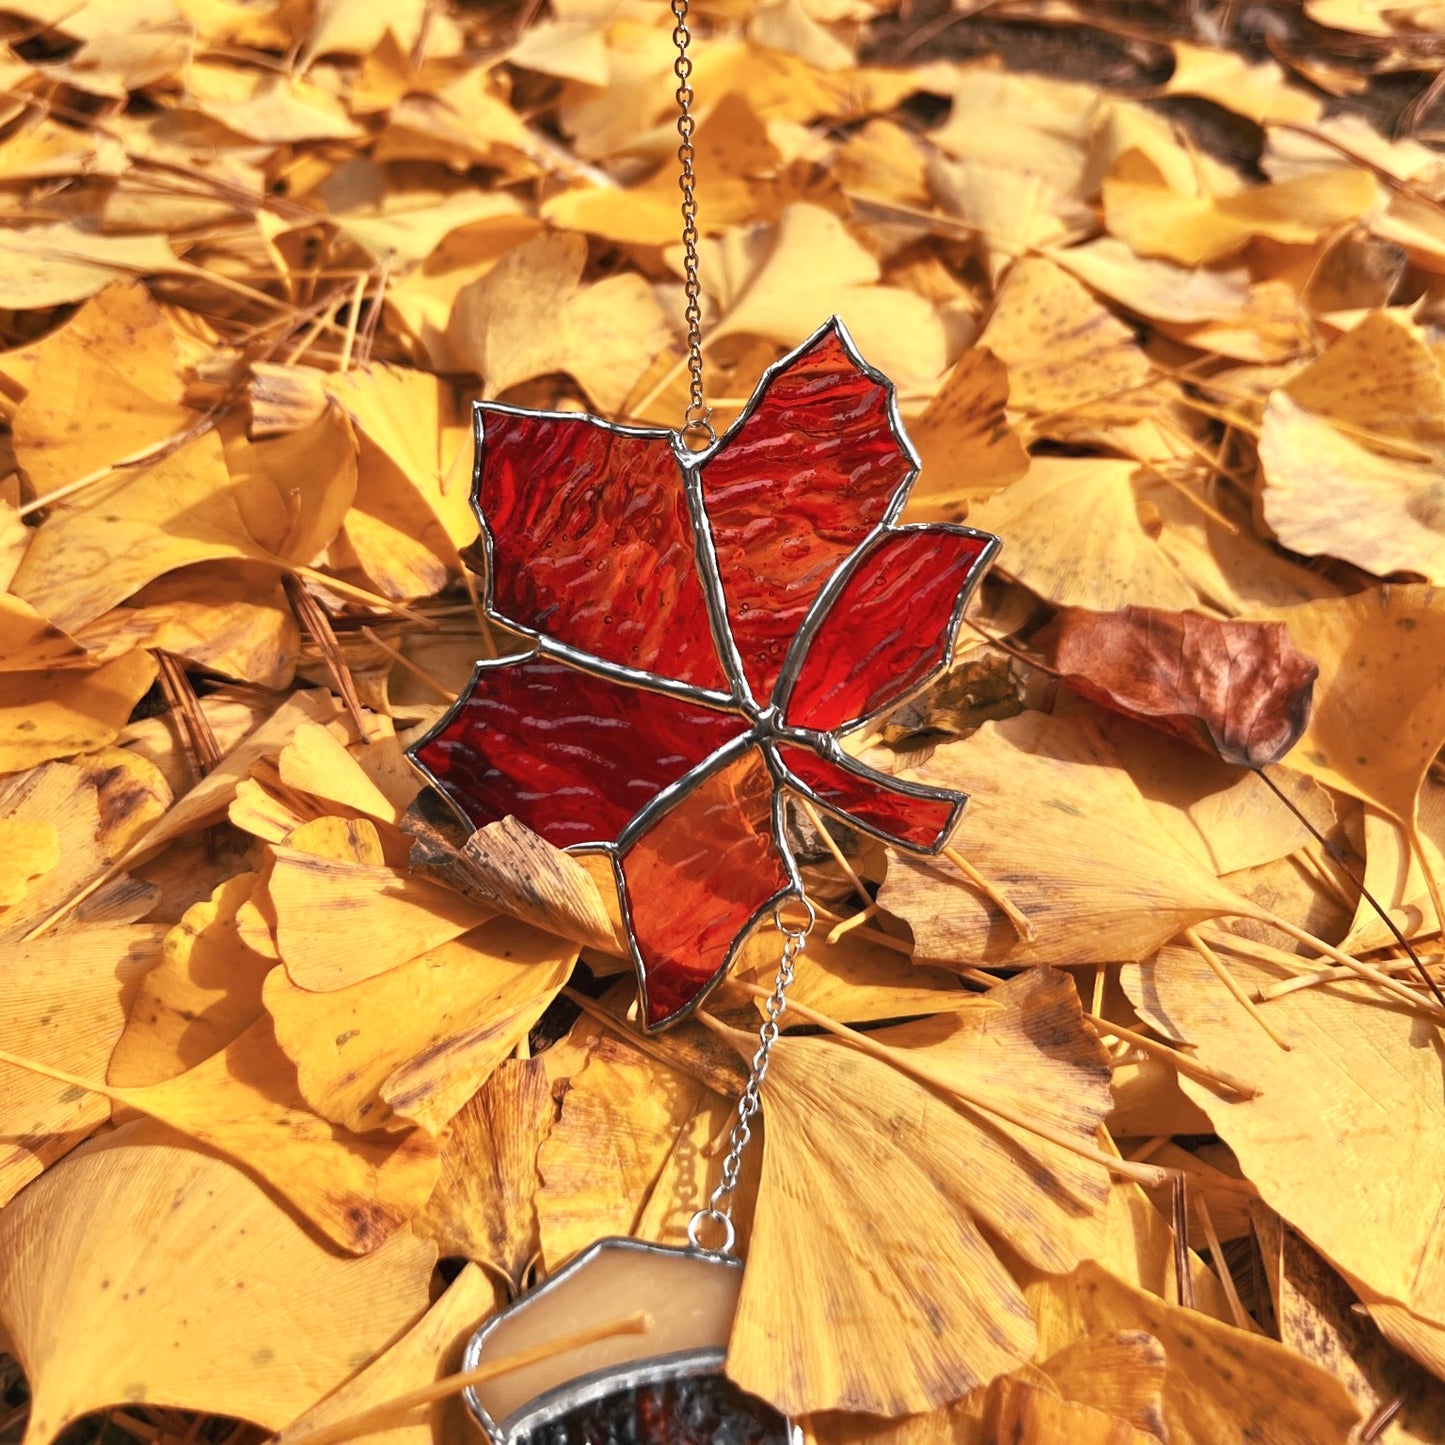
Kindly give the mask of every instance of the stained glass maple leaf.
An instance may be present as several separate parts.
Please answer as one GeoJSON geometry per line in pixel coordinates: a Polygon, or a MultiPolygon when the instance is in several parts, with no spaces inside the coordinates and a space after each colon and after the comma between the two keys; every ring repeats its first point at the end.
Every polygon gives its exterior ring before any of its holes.
{"type": "Polygon", "coordinates": [[[865,363],[836,317],[766,373],[737,422],[707,451],[692,454],[675,432],[619,426],[588,416],[477,403],[474,504],[482,526],[489,617],[536,640],[531,652],[478,663],[466,692],[409,755],[473,829],[511,815],[556,846],[611,856],[649,1030],[687,1015],[722,976],[751,926],[803,889],[785,826],[785,798],[792,791],[865,831],[913,852],[937,852],[957,819],[963,793],[897,781],[848,756],[838,738],[906,698],[948,665],[965,600],[999,545],[995,537],[958,525],[896,523],[920,464],[899,420],[893,385],[865,363]]]}

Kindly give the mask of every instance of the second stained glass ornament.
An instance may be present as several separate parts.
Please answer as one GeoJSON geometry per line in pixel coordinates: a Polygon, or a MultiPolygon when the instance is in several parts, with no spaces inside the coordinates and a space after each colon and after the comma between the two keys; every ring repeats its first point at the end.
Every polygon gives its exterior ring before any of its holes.
{"type": "Polygon", "coordinates": [[[687,0],[674,0],[690,405],[679,431],[626,426],[588,415],[477,403],[473,504],[481,526],[487,617],[532,641],[528,651],[478,663],[466,691],[408,755],[472,830],[512,816],[555,846],[609,857],[638,982],[641,1024],[655,1032],[689,1015],[723,977],[749,931],[770,915],[782,938],[781,958],[717,1183],[680,1249],[619,1238],[601,1240],[471,1336],[466,1363],[484,1367],[637,1305],[656,1315],[656,1331],[555,1352],[468,1391],[468,1407],[495,1445],[794,1445],[800,1434],[779,1412],[733,1387],[723,1369],[741,1280],[730,1208],[790,986],[813,919],[788,831],[788,797],[800,798],[901,849],[927,853],[942,849],[966,800],[961,793],[901,781],[865,765],[845,748],[846,739],[948,668],[966,601],[998,547],[997,538],[963,526],[899,522],[920,461],[903,428],[893,385],[865,361],[837,316],[767,371],[734,425],[717,437],[704,407],[687,0]],[[807,923],[788,922],[789,902],[802,906],[807,923]]]}

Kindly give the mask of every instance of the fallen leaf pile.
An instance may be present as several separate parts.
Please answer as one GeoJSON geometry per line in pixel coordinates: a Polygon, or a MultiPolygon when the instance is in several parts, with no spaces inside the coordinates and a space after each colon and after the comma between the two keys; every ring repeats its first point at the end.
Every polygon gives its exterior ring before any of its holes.
{"type": "MultiPolygon", "coordinates": [[[[1445,955],[1445,181],[1438,67],[1445,6],[1420,0],[1312,0],[1276,7],[1015,3],[902,6],[883,0],[693,0],[703,344],[715,423],[733,420],[763,369],[836,312],[897,393],[925,466],[903,520],[966,520],[1004,540],[944,679],[846,742],[877,769],[972,795],[944,853],[898,854],[795,801],[790,817],[819,921],[802,957],[736,1206],[746,1271],[727,1371],[826,1445],[1206,1445],[1445,1440],[1445,955]],[[1403,98],[1391,138],[1364,116],[1385,91],[1403,98]]],[[[298,1440],[455,1371],[461,1336],[605,1233],[677,1243],[715,1183],[779,944],[763,927],[697,1020],[642,1038],[611,874],[506,820],[466,837],[404,758],[484,659],[523,645],[481,613],[469,402],[480,397],[675,427],[687,406],[671,12],[665,1],[0,0],[0,1347],[0,1442],[298,1440]]],[[[455,1398],[363,1430],[366,1440],[463,1442],[472,1428],[455,1398]]]]}

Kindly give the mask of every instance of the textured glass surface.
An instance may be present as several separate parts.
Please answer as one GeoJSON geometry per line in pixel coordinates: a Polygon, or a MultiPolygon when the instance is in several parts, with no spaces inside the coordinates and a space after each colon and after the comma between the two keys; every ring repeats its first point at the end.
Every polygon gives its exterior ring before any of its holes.
{"type": "Polygon", "coordinates": [[[639,670],[661,669],[666,676],[724,694],[730,690],[718,658],[694,558],[694,537],[686,507],[680,470],[666,434],[622,435],[583,417],[524,416],[484,408],[478,491],[480,508],[492,535],[493,605],[499,613],[525,627],[603,659],[639,670]]]}
{"type": "Polygon", "coordinates": [[[650,1028],[690,1010],[722,973],[746,930],[795,884],[786,838],[776,835],[775,789],[762,749],[777,746],[799,784],[845,819],[915,850],[936,848],[961,801],[832,762],[805,737],[778,742],[776,708],[795,729],[835,734],[903,699],[945,663],[965,597],[994,548],[994,539],[949,526],[896,527],[891,520],[912,474],[911,452],[898,427],[891,387],[862,362],[836,318],[769,374],[737,424],[701,464],[685,469],[666,432],[621,430],[594,418],[483,407],[476,498],[483,520],[493,616],[566,646],[482,669],[450,716],[410,752],[474,828],[512,814],[556,846],[605,846],[615,857],[650,1028]],[[710,775],[701,765],[732,740],[747,750],[710,775]],[[731,710],[710,710],[677,694],[731,696],[731,710]]]}
{"type": "Polygon", "coordinates": [[[624,856],[622,866],[632,927],[642,962],[647,1023],[654,1027],[693,1003],[725,967],[751,920],[789,885],[789,875],[771,834],[772,780],[761,752],[754,747],[733,763],[713,774],[642,833],[624,856]]]}
{"type": "Polygon", "coordinates": [[[826,731],[840,729],[905,696],[942,664],[957,624],[961,596],[989,549],[987,539],[930,525],[886,534],[865,552],[811,640],[784,712],[792,725],[826,731]]]}
{"type": "Polygon", "coordinates": [[[625,824],[663,789],[746,727],[742,718],[593,676],[541,656],[483,669],[445,729],[417,748],[416,757],[476,829],[511,814],[557,847],[612,842],[625,824]]]}
{"type": "Polygon", "coordinates": [[[774,376],[754,413],[702,468],[703,495],[712,528],[731,630],[755,698],[769,697],[794,633],[833,571],[882,519],[913,467],[891,429],[888,390],[859,369],[833,331],[825,331],[785,370],[774,376]]]}
{"type": "Polygon", "coordinates": [[[714,1373],[623,1387],[604,1397],[575,1407],[557,1418],[511,1435],[515,1445],[787,1445],[787,1422],[776,1410],[742,1391],[723,1375],[714,1373]]]}
{"type": "Polygon", "coordinates": [[[903,846],[918,851],[930,851],[941,845],[953,823],[961,801],[960,796],[911,784],[905,794],[892,779],[863,770],[843,767],[807,749],[785,745],[779,748],[780,757],[789,771],[828,807],[853,818],[903,846]]]}

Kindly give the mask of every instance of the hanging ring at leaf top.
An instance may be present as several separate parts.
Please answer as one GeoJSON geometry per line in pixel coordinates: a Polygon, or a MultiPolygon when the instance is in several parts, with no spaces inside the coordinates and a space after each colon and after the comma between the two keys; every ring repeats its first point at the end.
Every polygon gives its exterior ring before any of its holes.
{"type": "Polygon", "coordinates": [[[800,946],[808,937],[817,923],[817,915],[815,907],[804,892],[789,897],[775,907],[773,915],[776,928],[790,942],[800,946]],[[801,926],[791,925],[783,918],[783,909],[786,903],[798,903],[805,911],[806,919],[801,926]]]}
{"type": "Polygon", "coordinates": [[[700,409],[691,406],[678,433],[685,448],[692,453],[700,453],[716,444],[718,436],[711,422],[712,408],[704,406],[700,409]]]}

